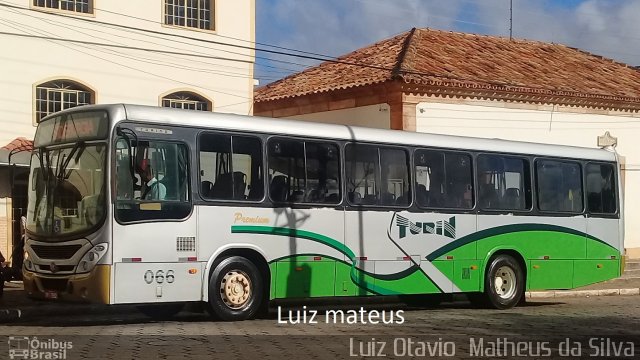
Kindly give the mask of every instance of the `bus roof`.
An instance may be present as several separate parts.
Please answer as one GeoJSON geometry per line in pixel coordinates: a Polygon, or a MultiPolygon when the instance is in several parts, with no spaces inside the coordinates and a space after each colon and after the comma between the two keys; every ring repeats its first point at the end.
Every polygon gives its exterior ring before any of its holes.
{"type": "Polygon", "coordinates": [[[186,126],[201,128],[242,131],[344,140],[351,140],[399,145],[416,146],[520,154],[596,160],[601,161],[616,161],[615,152],[602,149],[505,140],[422,133],[397,130],[390,130],[312,122],[299,120],[291,120],[197,111],[137,105],[119,104],[121,105],[95,105],[90,108],[124,107],[127,120],[139,121],[157,125],[186,126]]]}

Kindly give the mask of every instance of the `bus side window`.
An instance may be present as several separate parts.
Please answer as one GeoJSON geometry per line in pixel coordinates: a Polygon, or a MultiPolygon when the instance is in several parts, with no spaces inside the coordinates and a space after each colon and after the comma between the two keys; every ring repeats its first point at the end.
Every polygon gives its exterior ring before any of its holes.
{"type": "Polygon", "coordinates": [[[232,135],[212,133],[205,133],[200,136],[199,148],[200,166],[200,192],[202,197],[206,199],[225,200],[248,200],[259,201],[263,198],[264,190],[262,164],[262,153],[261,142],[257,137],[232,135]]]}
{"type": "Polygon", "coordinates": [[[463,153],[455,153],[445,152],[445,167],[443,175],[443,185],[445,188],[444,195],[443,206],[451,208],[469,209],[473,207],[473,197],[469,190],[472,189],[473,179],[470,155],[463,153]]]}
{"type": "Polygon", "coordinates": [[[525,210],[530,209],[531,199],[529,168],[529,163],[527,159],[509,156],[482,154],[478,156],[477,165],[479,196],[479,204],[482,209],[497,210],[525,210]]]}
{"type": "Polygon", "coordinates": [[[591,163],[586,166],[586,180],[587,202],[588,211],[592,213],[597,213],[610,214],[615,213],[617,208],[616,203],[614,173],[614,166],[609,164],[595,164],[591,163]]]}
{"type": "Polygon", "coordinates": [[[273,202],[310,203],[318,203],[335,204],[339,203],[341,198],[340,187],[340,177],[339,150],[336,144],[325,142],[307,141],[277,138],[272,138],[269,143],[269,156],[270,196],[273,202]]]}
{"type": "Polygon", "coordinates": [[[409,182],[409,159],[406,151],[398,149],[394,149],[380,148],[381,182],[383,186],[381,190],[380,201],[380,205],[394,205],[409,206],[411,196],[409,182]]]}
{"type": "Polygon", "coordinates": [[[468,154],[448,152],[437,150],[420,150],[415,151],[415,163],[416,201],[418,206],[432,208],[454,208],[469,209],[473,207],[473,191],[471,167],[471,158],[468,154]]]}
{"type": "Polygon", "coordinates": [[[345,152],[347,181],[347,197],[350,203],[354,205],[376,205],[380,191],[379,186],[379,166],[378,151],[377,147],[371,145],[351,144],[347,144],[345,152]]]}
{"type": "Polygon", "coordinates": [[[304,141],[278,138],[271,138],[268,144],[268,156],[269,182],[270,197],[273,202],[293,202],[300,193],[306,190],[305,162],[304,157],[304,141]]]}
{"type": "Polygon", "coordinates": [[[576,162],[541,159],[536,161],[536,176],[538,195],[538,206],[541,211],[568,212],[579,213],[583,211],[583,203],[582,178],[580,168],[580,164],[576,162]]]}

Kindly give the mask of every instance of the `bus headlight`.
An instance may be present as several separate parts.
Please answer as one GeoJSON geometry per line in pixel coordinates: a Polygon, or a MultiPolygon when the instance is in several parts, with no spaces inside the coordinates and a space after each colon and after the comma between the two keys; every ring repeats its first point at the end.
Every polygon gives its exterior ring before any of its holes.
{"type": "Polygon", "coordinates": [[[87,272],[91,271],[106,253],[108,248],[108,243],[102,243],[97,245],[96,245],[83,256],[78,265],[76,272],[80,273],[87,272]]]}
{"type": "Polygon", "coordinates": [[[26,250],[24,253],[24,258],[23,263],[25,268],[29,271],[34,271],[34,266],[32,262],[29,258],[29,254],[26,250]]]}

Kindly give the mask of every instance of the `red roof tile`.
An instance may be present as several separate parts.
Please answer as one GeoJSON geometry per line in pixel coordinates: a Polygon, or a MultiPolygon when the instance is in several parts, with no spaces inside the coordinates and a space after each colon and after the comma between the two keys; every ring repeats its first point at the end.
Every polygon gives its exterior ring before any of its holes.
{"type": "Polygon", "coordinates": [[[406,83],[503,91],[541,95],[566,96],[640,103],[640,71],[630,66],[564,45],[525,40],[510,40],[505,38],[426,29],[415,29],[337,58],[341,62],[326,62],[263,87],[256,90],[255,101],[260,102],[373,84],[398,79],[406,83]],[[348,65],[344,62],[370,65],[374,67],[348,65]]]}
{"type": "Polygon", "coordinates": [[[32,151],[33,149],[33,141],[27,139],[23,137],[18,137],[6,145],[1,148],[7,150],[16,152],[23,151],[32,151]]]}

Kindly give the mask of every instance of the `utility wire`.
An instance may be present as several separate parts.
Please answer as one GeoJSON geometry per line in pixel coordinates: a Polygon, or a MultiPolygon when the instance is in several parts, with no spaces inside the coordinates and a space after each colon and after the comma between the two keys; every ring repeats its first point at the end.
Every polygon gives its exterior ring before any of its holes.
{"type": "MultiPolygon", "coordinates": [[[[255,47],[236,44],[232,44],[219,41],[205,39],[183,35],[169,33],[148,29],[144,29],[126,25],[110,23],[96,20],[91,18],[77,17],[59,13],[45,11],[40,9],[28,8],[0,2],[0,6],[10,8],[34,12],[82,21],[109,26],[155,34],[170,37],[188,39],[194,41],[243,49],[253,51],[257,51],[279,55],[301,58],[319,61],[325,61],[333,59],[332,57],[300,54],[293,54],[282,51],[276,50],[263,49],[255,47]]],[[[253,56],[246,54],[241,54],[244,56],[253,56]]]]}
{"type": "MultiPolygon", "coordinates": [[[[248,75],[249,69],[245,68],[245,73],[218,71],[200,68],[186,66],[183,64],[172,62],[130,55],[125,54],[116,50],[107,49],[111,54],[125,58],[156,65],[182,69],[186,70],[223,76],[248,79],[255,77],[248,75]]],[[[111,41],[110,39],[106,39],[99,36],[91,35],[85,32],[78,30],[78,27],[71,27],[56,23],[55,25],[71,30],[84,35],[97,38],[102,40],[111,41]]],[[[11,21],[13,24],[29,28],[32,30],[38,30],[33,27],[25,24],[21,24],[15,21],[11,21]]],[[[275,77],[260,76],[259,79],[272,80],[279,79],[275,77]]],[[[36,17],[38,19],[48,23],[48,20],[36,17]]],[[[211,63],[204,62],[204,63],[213,66],[217,66],[211,63]]],[[[115,44],[124,45],[123,43],[117,43],[115,44]]],[[[239,70],[243,68],[235,68],[239,70]]]]}
{"type": "Polygon", "coordinates": [[[193,57],[197,57],[220,60],[232,61],[252,64],[252,62],[244,60],[205,55],[201,55],[197,54],[163,50],[121,45],[79,40],[63,38],[51,36],[43,36],[39,35],[15,33],[0,31],[0,35],[4,35],[30,38],[53,41],[99,46],[133,50],[165,54],[193,57]]]}
{"type": "MultiPolygon", "coordinates": [[[[39,9],[27,8],[0,2],[0,7],[3,7],[33,12],[86,22],[94,24],[106,26],[112,28],[119,28],[133,31],[161,35],[161,39],[168,40],[167,37],[188,39],[194,41],[245,49],[248,50],[269,52],[287,54],[283,52],[272,51],[264,49],[259,49],[252,47],[199,38],[176,34],[167,33],[148,29],[144,29],[120,24],[116,24],[90,19],[92,18],[77,17],[69,15],[41,10],[39,9]]],[[[252,60],[245,62],[253,62],[253,59],[260,59],[308,68],[309,64],[303,64],[287,61],[263,57],[216,48],[208,47],[210,49],[250,58],[252,60]]],[[[176,42],[190,45],[194,44],[177,40],[170,40],[176,42]]],[[[307,58],[303,55],[289,54],[289,56],[300,57],[307,58]]],[[[312,58],[316,60],[324,61],[324,59],[318,59],[312,58]]]]}
{"type": "MultiPolygon", "coordinates": [[[[219,90],[215,90],[207,87],[186,82],[168,77],[120,63],[92,54],[83,51],[64,44],[57,44],[69,49],[101,60],[113,64],[159,78],[189,86],[207,90],[213,92],[251,100],[252,98],[236,94],[224,92],[219,90]]],[[[53,38],[46,36],[41,36],[30,34],[24,34],[23,36],[35,37],[47,40],[54,43],[60,39],[53,38]]],[[[19,31],[22,29],[6,24],[7,23],[12,23],[12,21],[6,19],[2,19],[5,21],[5,25],[19,31]]],[[[40,31],[36,31],[36,33],[43,33],[40,31]]],[[[26,31],[23,28],[22,31],[26,31]]],[[[0,34],[4,34],[1,31],[0,34]]]]}
{"type": "MultiPolygon", "coordinates": [[[[46,23],[63,28],[95,38],[116,43],[116,44],[125,45],[121,42],[119,43],[109,39],[94,35],[91,35],[85,32],[80,31],[77,29],[82,29],[96,32],[100,30],[75,25],[72,27],[64,25],[61,23],[52,21],[48,19],[24,13],[14,9],[8,9],[17,14],[39,20],[46,23]]],[[[147,43],[179,50],[183,50],[181,48],[164,44],[158,43],[121,35],[116,35],[120,38],[128,39],[134,41],[144,41],[147,43]]],[[[226,67],[232,69],[247,70],[247,68],[234,67],[226,65],[215,64],[207,62],[201,62],[201,63],[213,66],[226,67]]],[[[283,69],[277,73],[286,73],[295,72],[299,70],[283,69]]],[[[159,36],[145,35],[155,38],[166,40],[168,40],[159,36]]],[[[196,53],[207,55],[207,53],[194,51],[196,53]]],[[[268,70],[264,72],[276,73],[276,71],[268,70]]],[[[231,74],[239,74],[237,73],[228,73],[231,74]]],[[[197,60],[191,60],[198,62],[197,60]]],[[[180,42],[183,43],[187,42],[180,42]]]]}
{"type": "MultiPolygon", "coordinates": [[[[275,48],[277,49],[298,52],[298,53],[311,55],[324,57],[335,58],[328,55],[312,52],[306,51],[285,47],[270,44],[254,41],[218,34],[215,36],[219,37],[252,44],[257,45],[275,48]]],[[[131,15],[112,11],[94,7],[95,10],[98,10],[103,12],[121,16],[134,19],[143,21],[155,24],[162,24],[164,23],[152,20],[131,15]]]]}
{"type": "MultiPolygon", "coordinates": [[[[249,50],[262,51],[269,53],[312,60],[321,61],[359,67],[388,71],[393,71],[393,68],[372,64],[368,64],[343,60],[297,54],[293,54],[280,51],[276,51],[264,49],[197,38],[145,29],[141,29],[130,26],[115,24],[79,17],[75,17],[63,14],[53,13],[40,10],[21,7],[0,2],[0,7],[4,7],[23,10],[31,11],[73,19],[88,22],[145,32],[167,36],[183,38],[195,41],[241,48],[249,50]]],[[[461,81],[472,81],[490,85],[501,86],[511,86],[518,87],[519,85],[515,84],[485,80],[471,79],[467,79],[463,77],[414,71],[404,69],[400,69],[400,73],[409,74],[461,81]]],[[[42,39],[82,43],[92,45],[118,47],[114,45],[103,44],[76,40],[31,36],[42,39]]],[[[132,47],[130,48],[146,51],[151,51],[196,57],[206,57],[201,55],[180,53],[132,47]]],[[[308,66],[305,65],[267,58],[267,60],[288,63],[301,66],[308,66]]],[[[26,36],[13,33],[0,32],[0,35],[26,36]]],[[[248,62],[242,60],[222,58],[228,60],[235,61],[248,62]]],[[[220,57],[211,57],[218,59],[220,57]]]]}

